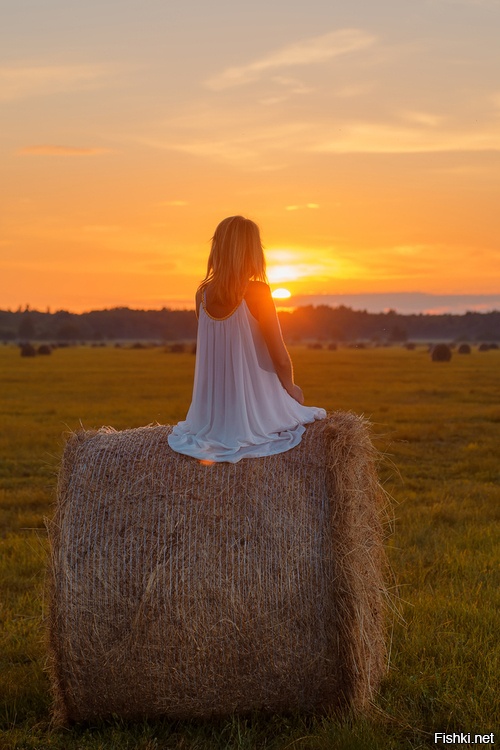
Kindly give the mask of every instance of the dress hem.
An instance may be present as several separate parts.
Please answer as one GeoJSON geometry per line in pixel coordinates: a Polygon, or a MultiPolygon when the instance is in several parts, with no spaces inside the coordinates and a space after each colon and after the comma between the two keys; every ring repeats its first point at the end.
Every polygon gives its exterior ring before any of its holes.
{"type": "Polygon", "coordinates": [[[300,444],[306,427],[302,424],[298,424],[293,430],[288,430],[264,442],[232,447],[225,450],[218,450],[212,445],[204,450],[197,442],[196,436],[191,435],[181,436],[172,434],[168,436],[169,446],[176,452],[201,460],[213,462],[223,462],[236,463],[246,458],[260,458],[285,452],[300,444]],[[186,436],[191,444],[182,444],[186,436]]]}

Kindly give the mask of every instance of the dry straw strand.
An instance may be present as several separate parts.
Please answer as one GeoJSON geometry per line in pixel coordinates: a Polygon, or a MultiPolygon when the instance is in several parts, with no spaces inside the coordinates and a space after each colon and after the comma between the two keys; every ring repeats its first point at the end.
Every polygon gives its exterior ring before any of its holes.
{"type": "Polygon", "coordinates": [[[122,431],[107,429],[74,432],[67,441],[60,470],[55,514],[49,525],[50,563],[49,647],[56,722],[63,724],[118,715],[130,719],[150,717],[193,718],[255,711],[346,711],[363,709],[370,701],[386,668],[384,562],[381,516],[382,492],[376,475],[376,455],[365,419],[350,413],[335,412],[307,427],[301,445],[285,453],[269,457],[206,465],[172,451],[166,441],[172,427],[158,425],[122,431]]]}

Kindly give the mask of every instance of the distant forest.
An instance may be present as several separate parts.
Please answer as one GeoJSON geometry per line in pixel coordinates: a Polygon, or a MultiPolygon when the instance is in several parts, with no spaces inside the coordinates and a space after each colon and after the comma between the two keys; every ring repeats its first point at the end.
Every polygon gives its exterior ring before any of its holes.
{"type": "MultiPolygon", "coordinates": [[[[305,341],[328,342],[362,342],[389,343],[418,341],[495,342],[500,341],[500,310],[487,313],[468,312],[462,315],[430,315],[422,314],[402,315],[393,310],[377,314],[352,309],[344,306],[336,307],[321,305],[302,307],[279,313],[284,338],[290,343],[305,341]]],[[[32,310],[0,311],[0,341],[38,341],[74,343],[81,342],[103,342],[120,340],[170,342],[195,340],[197,323],[194,310],[136,310],[125,307],[77,314],[65,311],[43,312],[32,310]]]]}

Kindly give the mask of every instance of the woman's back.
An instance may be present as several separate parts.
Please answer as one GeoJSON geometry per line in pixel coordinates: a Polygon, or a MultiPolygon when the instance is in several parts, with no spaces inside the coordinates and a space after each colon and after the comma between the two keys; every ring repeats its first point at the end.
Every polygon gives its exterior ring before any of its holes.
{"type": "Polygon", "coordinates": [[[289,395],[280,382],[258,321],[250,309],[250,303],[258,314],[258,295],[263,292],[255,287],[255,281],[239,304],[228,312],[229,306],[210,304],[210,289],[201,295],[195,376],[192,402],[185,422],[178,423],[169,439],[170,446],[179,452],[206,460],[235,462],[245,457],[257,457],[286,451],[299,443],[304,430],[303,425],[325,416],[324,410],[301,405],[289,395]]]}

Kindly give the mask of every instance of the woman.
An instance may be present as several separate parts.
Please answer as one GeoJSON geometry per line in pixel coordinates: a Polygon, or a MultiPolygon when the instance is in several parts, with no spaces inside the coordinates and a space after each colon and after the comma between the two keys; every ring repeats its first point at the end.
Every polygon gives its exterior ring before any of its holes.
{"type": "Polygon", "coordinates": [[[284,452],[300,442],[305,429],[303,425],[326,416],[325,409],[304,406],[302,390],[294,383],[292,363],[283,340],[277,314],[265,274],[265,260],[258,227],[255,223],[240,216],[225,218],[216,228],[208,261],[206,276],[196,292],[196,309],[198,320],[197,354],[192,401],[185,421],[179,422],[168,437],[169,444],[175,451],[204,460],[236,462],[245,457],[258,457],[284,452]]]}

